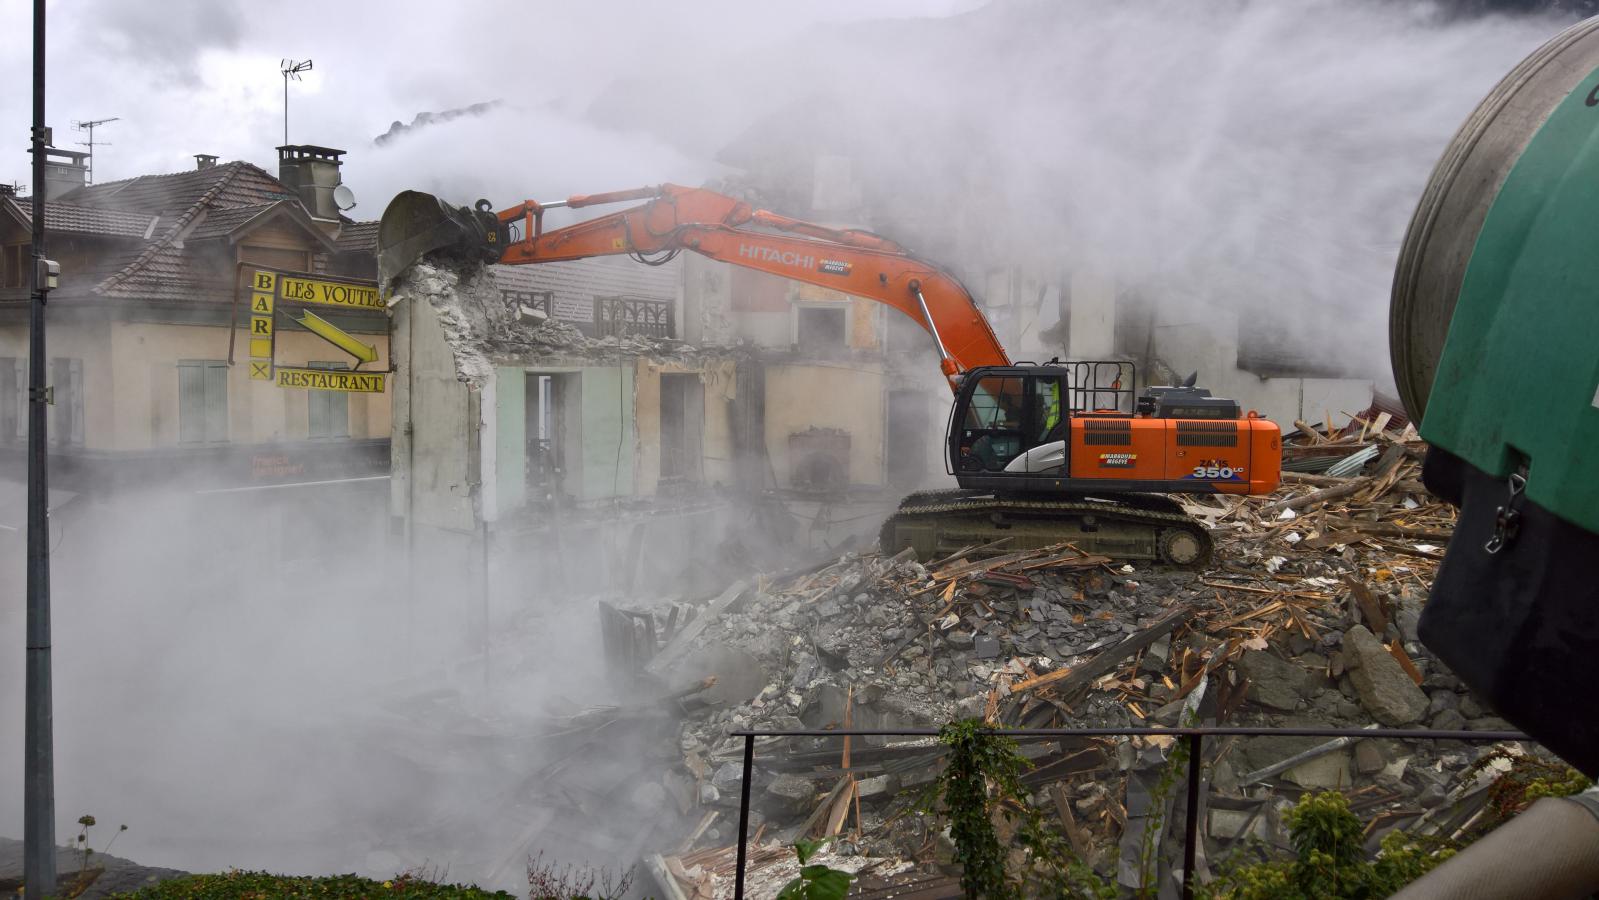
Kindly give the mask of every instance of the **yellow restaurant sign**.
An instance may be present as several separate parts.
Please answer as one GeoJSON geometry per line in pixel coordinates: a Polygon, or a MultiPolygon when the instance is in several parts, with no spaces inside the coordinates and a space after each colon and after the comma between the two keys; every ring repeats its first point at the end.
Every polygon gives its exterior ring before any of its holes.
{"type": "MultiPolygon", "coordinates": [[[[375,285],[368,285],[299,277],[285,273],[276,273],[269,270],[258,270],[252,280],[252,286],[255,291],[270,295],[276,285],[280,299],[286,302],[316,304],[346,308],[382,310],[387,306],[379,296],[375,285]]],[[[266,308],[257,312],[270,312],[270,300],[266,308]]]]}
{"type": "Polygon", "coordinates": [[[382,393],[385,388],[385,374],[338,370],[300,368],[277,366],[276,371],[276,385],[281,388],[370,393],[382,393]]]}
{"type": "Polygon", "coordinates": [[[283,301],[309,303],[348,308],[385,309],[386,305],[379,295],[376,287],[337,282],[280,276],[280,296],[283,301]]]}

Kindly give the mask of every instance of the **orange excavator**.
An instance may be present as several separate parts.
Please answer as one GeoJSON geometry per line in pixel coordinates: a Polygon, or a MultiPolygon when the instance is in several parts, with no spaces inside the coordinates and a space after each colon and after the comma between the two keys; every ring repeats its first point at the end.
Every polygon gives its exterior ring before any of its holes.
{"type": "Polygon", "coordinates": [[[1194,385],[1194,376],[1177,386],[1152,386],[1136,394],[1134,366],[1124,361],[1012,363],[974,299],[955,276],[887,238],[864,230],[828,227],[773,213],[711,190],[667,185],[545,202],[527,201],[497,212],[483,199],[472,208],[454,207],[424,192],[401,192],[386,208],[379,226],[379,279],[385,293],[403,270],[424,257],[446,265],[532,264],[625,253],[646,264],[661,264],[686,248],[714,259],[885,303],[910,317],[929,333],[941,358],[941,369],[955,396],[945,452],[960,490],[922,492],[906,497],[881,530],[883,552],[912,548],[923,559],[1004,538],[1007,551],[1070,543],[1084,552],[1195,567],[1208,561],[1212,544],[1205,529],[1164,493],[1266,494],[1277,488],[1282,458],[1278,426],[1194,385]],[[630,201],[643,204],[566,227],[544,230],[543,213],[552,208],[580,208],[630,201]]]}

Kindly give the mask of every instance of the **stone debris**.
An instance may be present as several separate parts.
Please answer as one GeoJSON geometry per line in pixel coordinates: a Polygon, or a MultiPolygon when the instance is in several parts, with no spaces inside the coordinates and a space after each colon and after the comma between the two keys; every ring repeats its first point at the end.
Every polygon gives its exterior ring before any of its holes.
{"type": "Polygon", "coordinates": [[[517,302],[503,293],[495,282],[495,266],[436,265],[418,261],[397,278],[391,307],[406,302],[428,302],[435,310],[455,359],[458,379],[476,387],[490,378],[495,361],[534,357],[575,361],[608,361],[643,358],[659,361],[680,361],[694,356],[711,355],[726,356],[728,351],[702,351],[676,340],[631,333],[591,339],[570,323],[558,319],[527,316],[517,302]]]}
{"type": "MultiPolygon", "coordinates": [[[[1362,704],[1380,723],[1393,727],[1405,727],[1420,721],[1431,705],[1428,697],[1394,657],[1364,625],[1355,625],[1346,632],[1343,643],[1344,663],[1362,704]]],[[[1447,711],[1449,702],[1440,695],[1439,705],[1447,711]]]]}
{"type": "MultiPolygon", "coordinates": [[[[803,571],[763,577],[713,599],[685,628],[683,603],[670,604],[676,628],[693,639],[675,643],[661,618],[659,655],[673,664],[647,666],[671,695],[683,757],[677,774],[715,785],[717,800],[702,804],[736,823],[743,729],[932,728],[957,717],[976,717],[1013,727],[1155,727],[1186,722],[1308,728],[1418,727],[1508,730],[1415,640],[1415,621],[1454,522],[1452,509],[1426,494],[1418,479],[1423,446],[1412,430],[1386,432],[1391,415],[1358,421],[1344,435],[1304,434],[1289,459],[1365,457],[1344,476],[1292,475],[1274,498],[1184,498],[1190,512],[1206,521],[1217,541],[1216,560],[1207,572],[1123,565],[1064,546],[1014,554],[990,545],[925,564],[903,555],[849,554],[803,571]],[[751,686],[741,697],[694,687],[725,677],[751,686]],[[721,667],[695,663],[711,647],[721,667]]],[[[1286,846],[1283,811],[1305,789],[1342,789],[1371,824],[1370,841],[1396,826],[1452,833],[1486,802],[1485,781],[1468,770],[1489,745],[1271,736],[1208,742],[1207,853],[1216,855],[1249,834],[1286,846]]],[[[753,845],[774,862],[796,837],[832,836],[869,885],[949,874],[947,839],[912,807],[939,769],[940,748],[930,738],[806,738],[758,740],[752,802],[753,845]]],[[[1026,780],[1042,810],[1064,816],[1084,858],[1107,876],[1134,874],[1144,824],[1158,813],[1152,796],[1175,741],[1150,738],[1034,742],[1022,745],[1034,766],[1026,780]]],[[[706,869],[699,880],[675,879],[683,896],[732,896],[725,871],[706,869]]],[[[1161,871],[1181,861],[1181,827],[1165,829],[1161,871]]],[[[1180,816],[1184,800],[1167,796],[1165,817],[1180,816]]]]}

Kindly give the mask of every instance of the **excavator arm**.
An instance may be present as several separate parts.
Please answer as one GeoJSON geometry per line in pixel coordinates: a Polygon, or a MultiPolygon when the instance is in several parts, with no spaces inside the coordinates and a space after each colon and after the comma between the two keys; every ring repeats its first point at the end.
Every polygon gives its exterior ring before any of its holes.
{"type": "Polygon", "coordinates": [[[957,374],[982,366],[1009,365],[1006,353],[970,294],[954,276],[884,237],[859,229],[836,229],[752,208],[749,204],[710,190],[668,185],[595,195],[581,195],[553,203],[528,201],[493,214],[481,200],[477,210],[452,209],[427,193],[403,192],[386,209],[379,228],[379,269],[384,284],[425,253],[449,249],[511,266],[627,253],[643,262],[657,264],[686,249],[720,261],[797,280],[884,303],[909,316],[932,335],[940,353],[942,370],[954,388],[957,374]],[[552,231],[543,230],[543,211],[559,207],[578,208],[643,199],[643,204],[552,231]]]}

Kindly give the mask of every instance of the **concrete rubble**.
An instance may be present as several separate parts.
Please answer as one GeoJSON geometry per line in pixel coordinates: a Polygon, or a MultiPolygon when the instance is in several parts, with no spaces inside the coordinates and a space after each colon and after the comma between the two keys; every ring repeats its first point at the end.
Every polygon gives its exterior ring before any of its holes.
{"type": "MultiPolygon", "coordinates": [[[[662,890],[685,897],[729,897],[740,788],[741,729],[929,728],[968,715],[1015,727],[1149,727],[1194,722],[1296,728],[1430,727],[1449,730],[1509,730],[1415,640],[1415,622],[1453,523],[1453,510],[1426,494],[1418,480],[1423,446],[1412,429],[1384,431],[1391,417],[1373,415],[1343,435],[1301,438],[1335,461],[1362,454],[1366,462],[1341,476],[1291,475],[1275,497],[1188,499],[1189,511],[1207,521],[1219,544],[1214,565],[1204,572],[1123,565],[1061,547],[1017,554],[993,545],[930,563],[866,552],[733,586],[702,606],[675,601],[629,611],[654,621],[655,659],[636,674],[670,695],[665,704],[678,719],[679,764],[659,777],[681,798],[685,827],[714,819],[694,840],[650,858],[672,883],[662,890]]],[[[1372,847],[1391,828],[1417,828],[1450,835],[1486,803],[1486,778],[1470,769],[1489,745],[1271,736],[1209,742],[1202,856],[1213,858],[1249,835],[1286,848],[1283,812],[1304,790],[1343,789],[1364,820],[1372,847]]],[[[834,851],[873,888],[947,878],[948,842],[937,823],[914,812],[916,800],[938,770],[940,750],[929,738],[759,739],[752,794],[753,873],[792,857],[785,848],[797,837],[835,835],[834,851]]],[[[1183,792],[1155,795],[1174,742],[1137,738],[1026,743],[1036,803],[1061,822],[1089,864],[1128,887],[1136,886],[1145,825],[1153,822],[1162,836],[1161,878],[1181,861],[1183,792]]]]}
{"type": "MultiPolygon", "coordinates": [[[[660,897],[731,898],[742,778],[743,730],[933,729],[955,718],[976,717],[1013,727],[1153,727],[1189,723],[1292,728],[1428,727],[1447,730],[1511,730],[1416,641],[1416,619],[1454,523],[1453,509],[1426,494],[1418,479],[1424,447],[1411,428],[1382,430],[1375,414],[1343,436],[1302,435],[1286,454],[1292,460],[1368,458],[1345,475],[1289,474],[1275,496],[1185,498],[1216,538],[1215,560],[1204,572],[1126,564],[1060,547],[1010,553],[1000,542],[924,563],[866,548],[780,572],[748,573],[706,596],[610,597],[596,605],[615,705],[583,708],[582,698],[536,722],[466,715],[428,686],[473,679],[417,674],[418,693],[393,703],[394,752],[410,767],[444,755],[494,788],[471,807],[474,820],[427,822],[415,845],[456,847],[452,861],[499,884],[511,879],[531,853],[643,866],[660,897]]],[[[819,861],[860,873],[864,897],[914,884],[935,896],[958,887],[944,824],[915,810],[942,763],[935,738],[759,738],[751,789],[750,883],[773,887],[792,877],[795,838],[833,836],[819,861]]],[[[1287,850],[1284,812],[1306,790],[1337,789],[1348,793],[1372,847],[1394,827],[1452,836],[1486,805],[1489,775],[1472,768],[1491,744],[1272,736],[1207,740],[1201,863],[1254,838],[1287,850]]],[[[1185,792],[1160,787],[1176,741],[1150,738],[1070,738],[1022,743],[1033,799],[1093,868],[1129,888],[1139,881],[1145,833],[1158,835],[1158,878],[1169,887],[1182,858],[1185,792]]],[[[528,638],[547,622],[500,630],[490,651],[501,673],[538,672],[528,638]]]]}
{"type": "Polygon", "coordinates": [[[436,310],[444,335],[456,359],[459,379],[473,386],[480,385],[491,376],[495,360],[531,354],[577,361],[644,357],[661,361],[680,359],[702,351],[675,340],[632,333],[591,338],[572,325],[558,319],[532,315],[502,291],[495,281],[497,266],[439,266],[420,261],[408,268],[396,282],[391,305],[403,302],[426,302],[436,310]]]}

